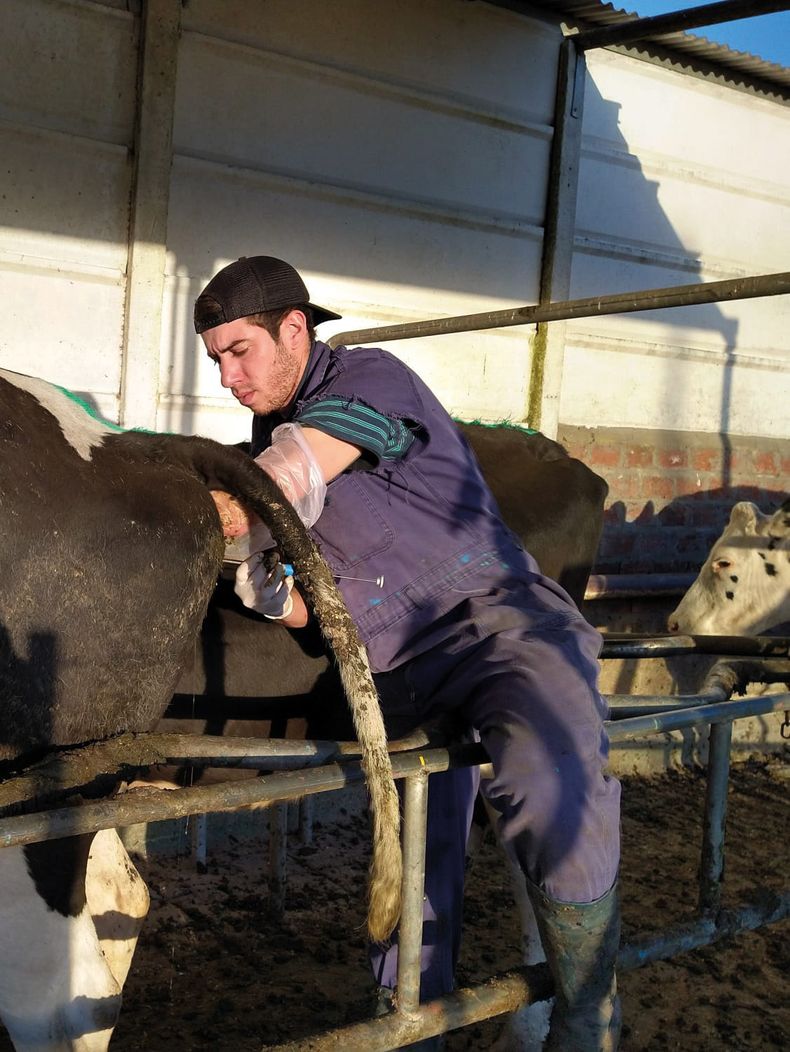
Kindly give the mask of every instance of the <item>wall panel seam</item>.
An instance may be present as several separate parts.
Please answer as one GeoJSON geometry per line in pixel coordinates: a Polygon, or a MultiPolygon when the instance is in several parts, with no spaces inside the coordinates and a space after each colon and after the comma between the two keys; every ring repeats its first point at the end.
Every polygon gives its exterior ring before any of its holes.
{"type": "Polygon", "coordinates": [[[540,241],[543,236],[542,227],[536,223],[511,214],[452,206],[438,200],[410,198],[380,192],[350,183],[334,181],[320,181],[313,175],[273,168],[265,169],[254,168],[219,157],[188,152],[181,148],[174,156],[174,163],[185,162],[191,165],[204,166],[228,178],[236,178],[277,187],[281,191],[327,198],[360,207],[414,217],[434,222],[540,241]]]}
{"type": "Polygon", "coordinates": [[[411,105],[446,113],[470,121],[497,125],[503,128],[549,140],[554,132],[551,125],[534,117],[525,116],[507,107],[493,106],[474,96],[467,96],[461,93],[441,94],[404,81],[378,79],[366,73],[295,56],[279,51],[260,48],[230,39],[211,36],[192,31],[184,33],[184,38],[192,38],[214,49],[217,45],[238,51],[262,64],[291,68],[312,79],[329,80],[339,83],[346,82],[355,90],[368,95],[372,93],[402,101],[409,101],[411,105]]]}

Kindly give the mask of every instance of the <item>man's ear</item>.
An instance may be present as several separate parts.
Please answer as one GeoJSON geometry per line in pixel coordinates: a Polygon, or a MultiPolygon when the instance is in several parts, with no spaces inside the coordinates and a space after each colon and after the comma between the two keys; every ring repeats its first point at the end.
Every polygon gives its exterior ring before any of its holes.
{"type": "Polygon", "coordinates": [[[304,312],[298,309],[291,309],[280,322],[280,340],[289,348],[301,346],[306,339],[309,343],[309,336],[307,320],[304,312]]]}

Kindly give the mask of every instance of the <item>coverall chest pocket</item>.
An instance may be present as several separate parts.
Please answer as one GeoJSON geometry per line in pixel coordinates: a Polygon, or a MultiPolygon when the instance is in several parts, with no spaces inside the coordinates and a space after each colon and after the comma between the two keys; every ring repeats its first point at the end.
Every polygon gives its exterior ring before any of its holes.
{"type": "Polygon", "coordinates": [[[358,473],[353,472],[341,476],[329,484],[326,501],[321,515],[310,531],[333,570],[344,570],[352,568],[385,551],[393,544],[395,534],[375,505],[358,473]]]}

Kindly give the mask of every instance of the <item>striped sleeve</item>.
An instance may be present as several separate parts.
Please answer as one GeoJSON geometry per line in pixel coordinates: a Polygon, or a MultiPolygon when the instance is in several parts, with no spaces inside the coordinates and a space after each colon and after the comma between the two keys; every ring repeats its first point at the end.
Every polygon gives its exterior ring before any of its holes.
{"type": "Polygon", "coordinates": [[[403,457],[414,439],[414,435],[402,420],[388,417],[379,413],[363,403],[331,397],[316,401],[305,407],[295,420],[301,425],[319,429],[339,439],[361,447],[381,460],[396,461],[403,457]]]}

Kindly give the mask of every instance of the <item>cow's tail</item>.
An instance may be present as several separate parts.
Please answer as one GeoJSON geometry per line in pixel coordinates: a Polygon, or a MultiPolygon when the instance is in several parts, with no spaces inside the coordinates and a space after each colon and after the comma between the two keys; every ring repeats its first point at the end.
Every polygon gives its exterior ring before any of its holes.
{"type": "Polygon", "coordinates": [[[282,554],[297,570],[300,584],[337,661],[361,750],[373,824],[373,847],[370,871],[368,926],[371,938],[378,942],[388,939],[399,919],[401,904],[402,860],[400,840],[400,807],[387,746],[384,723],[365,649],[330,570],[293,509],[274,482],[245,453],[208,441],[167,435],[167,460],[178,450],[208,486],[229,491],[249,507],[266,523],[282,554]]]}

